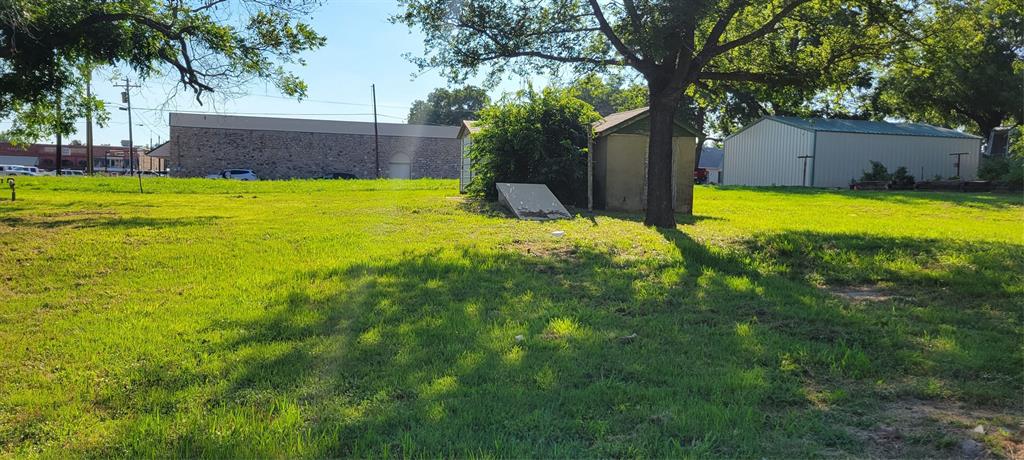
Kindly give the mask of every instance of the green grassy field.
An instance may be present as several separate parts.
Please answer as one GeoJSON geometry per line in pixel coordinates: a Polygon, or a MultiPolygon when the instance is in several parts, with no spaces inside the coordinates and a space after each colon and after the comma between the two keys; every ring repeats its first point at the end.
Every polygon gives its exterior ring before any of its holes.
{"type": "Polygon", "coordinates": [[[243,183],[222,181],[149,179],[141,196],[133,179],[19,178],[18,202],[0,201],[0,456],[183,457],[560,457],[661,457],[954,456],[962,439],[974,438],[995,456],[1019,455],[1024,424],[1024,207],[1020,196],[919,193],[855,193],[776,189],[697,189],[695,216],[671,230],[647,229],[636,216],[601,213],[550,223],[520,222],[458,195],[454,181],[308,181],[243,183]],[[969,431],[980,423],[986,434],[969,431]]]}

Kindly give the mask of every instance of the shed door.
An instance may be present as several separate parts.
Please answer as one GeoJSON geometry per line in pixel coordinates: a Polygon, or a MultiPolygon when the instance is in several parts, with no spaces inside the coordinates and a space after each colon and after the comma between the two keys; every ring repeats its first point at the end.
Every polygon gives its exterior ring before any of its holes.
{"type": "Polygon", "coordinates": [[[642,210],[647,210],[647,194],[648,186],[647,188],[648,169],[649,147],[649,142],[644,142],[645,146],[642,159],[643,169],[643,174],[640,182],[642,187],[640,195],[641,199],[642,210]]]}
{"type": "Polygon", "coordinates": [[[396,179],[409,179],[411,176],[411,160],[407,155],[401,154],[397,154],[392,157],[389,163],[389,177],[396,179]]]}

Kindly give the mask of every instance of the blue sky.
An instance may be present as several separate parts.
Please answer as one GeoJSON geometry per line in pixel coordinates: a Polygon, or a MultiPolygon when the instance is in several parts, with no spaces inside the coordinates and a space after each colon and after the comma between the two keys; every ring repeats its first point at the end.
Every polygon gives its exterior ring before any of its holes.
{"type": "MultiPolygon", "coordinates": [[[[309,64],[295,71],[309,84],[308,99],[301,102],[281,96],[273,86],[259,83],[246,89],[248,96],[199,106],[191,94],[182,92],[168,101],[174,87],[173,78],[142,81],[143,88],[133,89],[134,138],[138,146],[168,138],[167,111],[181,110],[287,117],[372,121],[370,85],[376,83],[379,118],[381,122],[404,122],[411,104],[415,99],[424,99],[432,89],[448,84],[434,71],[412,78],[419,70],[404,57],[405,53],[421,54],[423,50],[422,35],[403,26],[389,23],[387,18],[399,9],[394,0],[326,0],[312,21],[316,30],[327,37],[327,46],[303,56],[309,64]]],[[[93,129],[95,144],[117,144],[128,137],[127,112],[119,111],[120,91],[109,81],[117,69],[105,68],[93,75],[94,93],[109,104],[110,122],[106,127],[93,129]]],[[[524,87],[526,83],[518,77],[509,77],[496,88],[491,88],[492,97],[524,87]]],[[[85,124],[83,120],[71,139],[85,140],[85,124]]],[[[548,79],[538,76],[533,83],[542,85],[548,79]]]]}

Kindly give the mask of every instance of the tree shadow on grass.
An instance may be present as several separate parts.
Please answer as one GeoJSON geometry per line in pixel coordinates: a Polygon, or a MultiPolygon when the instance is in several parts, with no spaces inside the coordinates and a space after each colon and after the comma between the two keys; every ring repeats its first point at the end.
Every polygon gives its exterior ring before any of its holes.
{"type": "MultiPolygon", "coordinates": [[[[864,442],[842,427],[867,406],[861,391],[870,392],[881,381],[903,377],[933,379],[955,391],[960,383],[988,385],[994,394],[1005,396],[1007,385],[1020,390],[1012,366],[1021,364],[1020,353],[998,365],[994,356],[972,357],[984,347],[1014,347],[1020,323],[998,326],[993,321],[959,324],[951,305],[850,305],[820,290],[797,269],[775,269],[767,260],[783,265],[789,258],[768,251],[775,239],[751,243],[755,255],[704,246],[677,229],[661,232],[679,253],[664,259],[624,260],[606,252],[578,250],[537,257],[510,251],[446,250],[302,273],[268,283],[275,296],[260,310],[229,313],[202,334],[216,339],[195,349],[219,364],[182,379],[172,356],[150,371],[178,376],[135,387],[134,396],[118,409],[142,414],[104,454],[237,457],[434,456],[763,456],[812,456],[828,448],[851,455],[863,454],[864,442]],[[159,415],[148,411],[153,399],[168,392],[182,395],[159,415]],[[991,328],[987,343],[964,339],[984,328],[991,328]],[[953,340],[957,346],[935,349],[932,337],[953,340]],[[1005,379],[992,383],[974,374],[983,372],[1005,379]],[[191,405],[184,399],[198,393],[207,396],[191,405]]],[[[887,243],[782,233],[777,241],[824,242],[863,255],[887,243]]],[[[836,269],[842,265],[812,251],[808,256],[836,269]]],[[[932,243],[901,240],[892,244],[928,245],[932,243]]],[[[992,267],[1005,262],[996,254],[992,267]]]]}
{"type": "MultiPolygon", "coordinates": [[[[829,295],[832,287],[869,286],[892,292],[894,298],[881,302],[841,302],[843,316],[860,322],[861,328],[842,326],[844,330],[878,332],[864,345],[891,352],[892,356],[882,353],[877,356],[899,375],[943,383],[942,387],[914,395],[950,397],[973,404],[1010,407],[1017,403],[1013,398],[1024,390],[1021,369],[1024,364],[1024,352],[1012,344],[1022,338],[1024,319],[1024,245],[917,238],[798,231],[755,235],[732,253],[731,261],[740,263],[751,276],[782,288],[786,285],[805,287],[829,295]]],[[[661,232],[684,252],[698,244],[678,231],[661,232]]],[[[765,289],[765,296],[777,294],[779,289],[765,289]]],[[[899,391],[915,391],[909,387],[899,391]]]]}
{"type": "MultiPolygon", "coordinates": [[[[482,215],[488,217],[515,219],[516,217],[506,208],[497,202],[492,202],[478,197],[464,196],[459,200],[458,208],[464,212],[482,215]]],[[[596,225],[598,216],[634,222],[643,222],[644,218],[643,213],[635,213],[599,210],[590,210],[583,208],[571,206],[565,206],[571,215],[588,219],[596,225]]],[[[725,220],[718,217],[704,215],[676,214],[677,223],[683,225],[690,225],[705,220],[725,220]]]]}
{"type": "Polygon", "coordinates": [[[802,187],[759,187],[719,186],[723,190],[737,190],[754,191],[767,196],[787,197],[798,196],[816,196],[825,195],[840,196],[845,198],[871,200],[897,204],[918,204],[942,202],[954,205],[987,209],[1004,209],[1024,206],[1024,198],[1018,193],[973,193],[951,192],[910,191],[857,191],[802,187]]]}
{"type": "Polygon", "coordinates": [[[119,230],[124,230],[146,228],[158,229],[163,228],[210,225],[222,217],[216,216],[204,216],[161,218],[136,216],[130,217],[120,217],[113,213],[89,212],[87,213],[71,213],[64,215],[40,216],[29,218],[14,216],[8,216],[0,217],[0,224],[16,228],[22,227],[27,228],[52,229],[63,228],[89,228],[119,230]]]}

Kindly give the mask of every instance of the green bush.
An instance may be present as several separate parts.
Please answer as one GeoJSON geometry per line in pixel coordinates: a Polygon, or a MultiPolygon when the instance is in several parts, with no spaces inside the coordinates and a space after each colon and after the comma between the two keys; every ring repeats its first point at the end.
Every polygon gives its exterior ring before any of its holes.
{"type": "Polygon", "coordinates": [[[915,185],[915,176],[908,174],[907,168],[903,166],[899,166],[893,174],[891,178],[891,182],[893,185],[906,187],[915,185]]]}
{"type": "Polygon", "coordinates": [[[893,177],[889,174],[885,165],[876,161],[871,161],[871,171],[864,171],[860,181],[864,182],[873,181],[889,181],[893,177]]]}
{"type": "Polygon", "coordinates": [[[475,134],[469,152],[473,165],[474,178],[468,189],[470,193],[484,196],[491,200],[497,199],[495,184],[499,182],[540,183],[547,185],[558,199],[567,204],[585,205],[587,196],[587,145],[592,132],[591,124],[601,118],[592,106],[574,96],[571,91],[548,88],[540,92],[531,90],[521,93],[514,99],[485,107],[480,113],[481,131],[475,134]]]}

